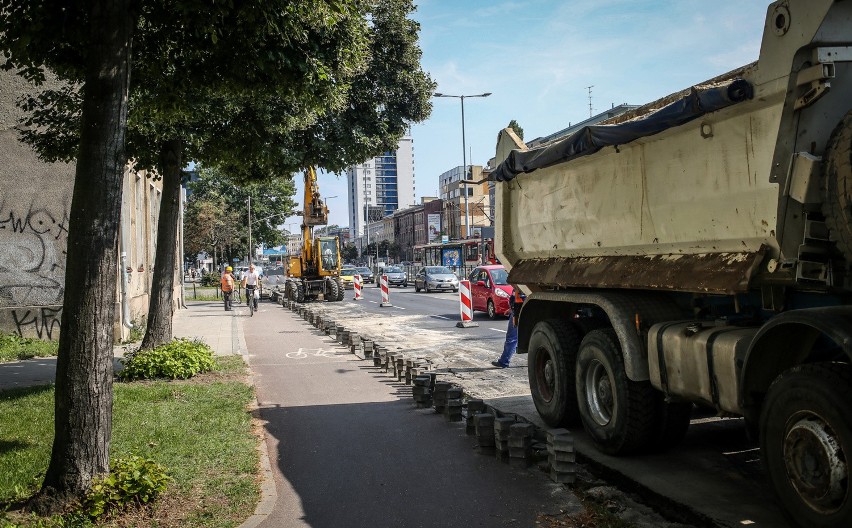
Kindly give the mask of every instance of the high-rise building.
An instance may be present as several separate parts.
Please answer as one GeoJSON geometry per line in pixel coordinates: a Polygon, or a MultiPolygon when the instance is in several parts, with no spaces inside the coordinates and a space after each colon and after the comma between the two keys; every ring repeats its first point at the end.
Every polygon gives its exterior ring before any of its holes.
{"type": "Polygon", "coordinates": [[[413,142],[412,137],[407,135],[399,140],[397,151],[386,152],[381,155],[349,168],[346,172],[347,176],[349,223],[350,234],[353,240],[365,234],[366,223],[377,221],[399,209],[414,205],[415,201],[415,188],[413,142]]]}

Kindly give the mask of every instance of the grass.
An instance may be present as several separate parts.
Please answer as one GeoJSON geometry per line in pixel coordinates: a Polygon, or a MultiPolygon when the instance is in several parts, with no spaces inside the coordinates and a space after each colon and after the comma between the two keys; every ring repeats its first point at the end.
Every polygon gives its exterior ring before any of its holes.
{"type": "MultiPolygon", "coordinates": [[[[239,356],[218,357],[220,370],[183,381],[116,383],[114,389],[113,427],[111,459],[135,453],[167,467],[174,481],[153,506],[110,519],[105,524],[109,526],[196,526],[229,527],[238,525],[252,514],[259,495],[256,477],[258,458],[248,405],[253,397],[252,388],[244,383],[245,365],[239,356]]],[[[53,387],[0,391],[0,429],[3,433],[0,442],[0,503],[21,500],[36,491],[49,459],[53,426],[53,387]]]]}
{"type": "Polygon", "coordinates": [[[0,331],[0,362],[7,362],[28,359],[35,357],[41,357],[56,356],[58,348],[58,341],[43,341],[39,339],[20,337],[14,334],[7,334],[0,331]]]}

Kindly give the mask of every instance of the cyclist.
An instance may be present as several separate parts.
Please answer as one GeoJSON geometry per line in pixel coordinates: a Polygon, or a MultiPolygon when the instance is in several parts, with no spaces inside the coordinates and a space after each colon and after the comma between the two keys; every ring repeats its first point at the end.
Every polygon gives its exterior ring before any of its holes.
{"type": "Polygon", "coordinates": [[[230,311],[231,309],[232,296],[234,288],[235,282],[233,275],[233,269],[231,266],[227,266],[221,280],[221,289],[223,294],[224,306],[226,311],[230,311]]]}
{"type": "Polygon", "coordinates": [[[250,263],[248,271],[244,272],[242,279],[242,284],[246,290],[246,299],[248,303],[253,303],[254,311],[258,311],[258,304],[257,299],[254,294],[256,288],[259,288],[260,284],[259,276],[255,269],[254,265],[250,263]]]}

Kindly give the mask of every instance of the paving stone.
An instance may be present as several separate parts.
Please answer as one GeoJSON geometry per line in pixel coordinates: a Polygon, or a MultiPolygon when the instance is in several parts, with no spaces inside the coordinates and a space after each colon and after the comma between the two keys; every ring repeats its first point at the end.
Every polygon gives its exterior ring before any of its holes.
{"type": "Polygon", "coordinates": [[[510,437],[532,437],[536,427],[532,424],[526,423],[516,423],[511,425],[510,430],[510,437]]]}
{"type": "Polygon", "coordinates": [[[485,411],[486,407],[484,401],[480,399],[470,399],[467,403],[468,413],[471,415],[479,413],[485,411]]]}
{"type": "Polygon", "coordinates": [[[510,436],[508,442],[510,447],[519,448],[530,449],[532,444],[532,438],[530,437],[514,438],[510,436]]]}
{"type": "Polygon", "coordinates": [[[567,442],[559,440],[555,443],[551,443],[547,444],[548,452],[554,452],[558,451],[563,452],[574,452],[574,445],[573,441],[567,442]]]}
{"type": "Polygon", "coordinates": [[[551,480],[556,483],[573,484],[575,481],[575,474],[571,473],[561,473],[554,470],[550,470],[550,476],[551,480]]]}
{"type": "Polygon", "coordinates": [[[566,462],[550,461],[549,464],[552,470],[554,470],[558,472],[575,474],[577,466],[576,463],[570,462],[566,462]]]}
{"type": "Polygon", "coordinates": [[[576,460],[576,453],[572,452],[558,452],[553,453],[549,453],[548,458],[550,461],[567,462],[574,463],[576,460]]]}

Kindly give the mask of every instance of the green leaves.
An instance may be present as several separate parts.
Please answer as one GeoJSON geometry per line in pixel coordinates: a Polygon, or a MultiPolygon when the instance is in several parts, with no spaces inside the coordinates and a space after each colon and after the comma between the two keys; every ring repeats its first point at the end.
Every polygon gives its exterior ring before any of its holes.
{"type": "Polygon", "coordinates": [[[199,373],[213,370],[216,366],[212,350],[207,344],[199,340],[177,339],[170,343],[150,350],[141,350],[127,355],[122,361],[124,368],[116,374],[118,378],[125,381],[162,378],[173,379],[187,379],[199,373]]]}
{"type": "Polygon", "coordinates": [[[131,455],[126,458],[120,458],[111,463],[111,470],[109,474],[94,481],[87,494],[82,505],[82,511],[92,519],[98,519],[112,509],[120,509],[130,505],[139,505],[151,502],[161,493],[165,491],[168,483],[172,480],[164,467],[149,459],[145,459],[137,455],[131,455]]]}

